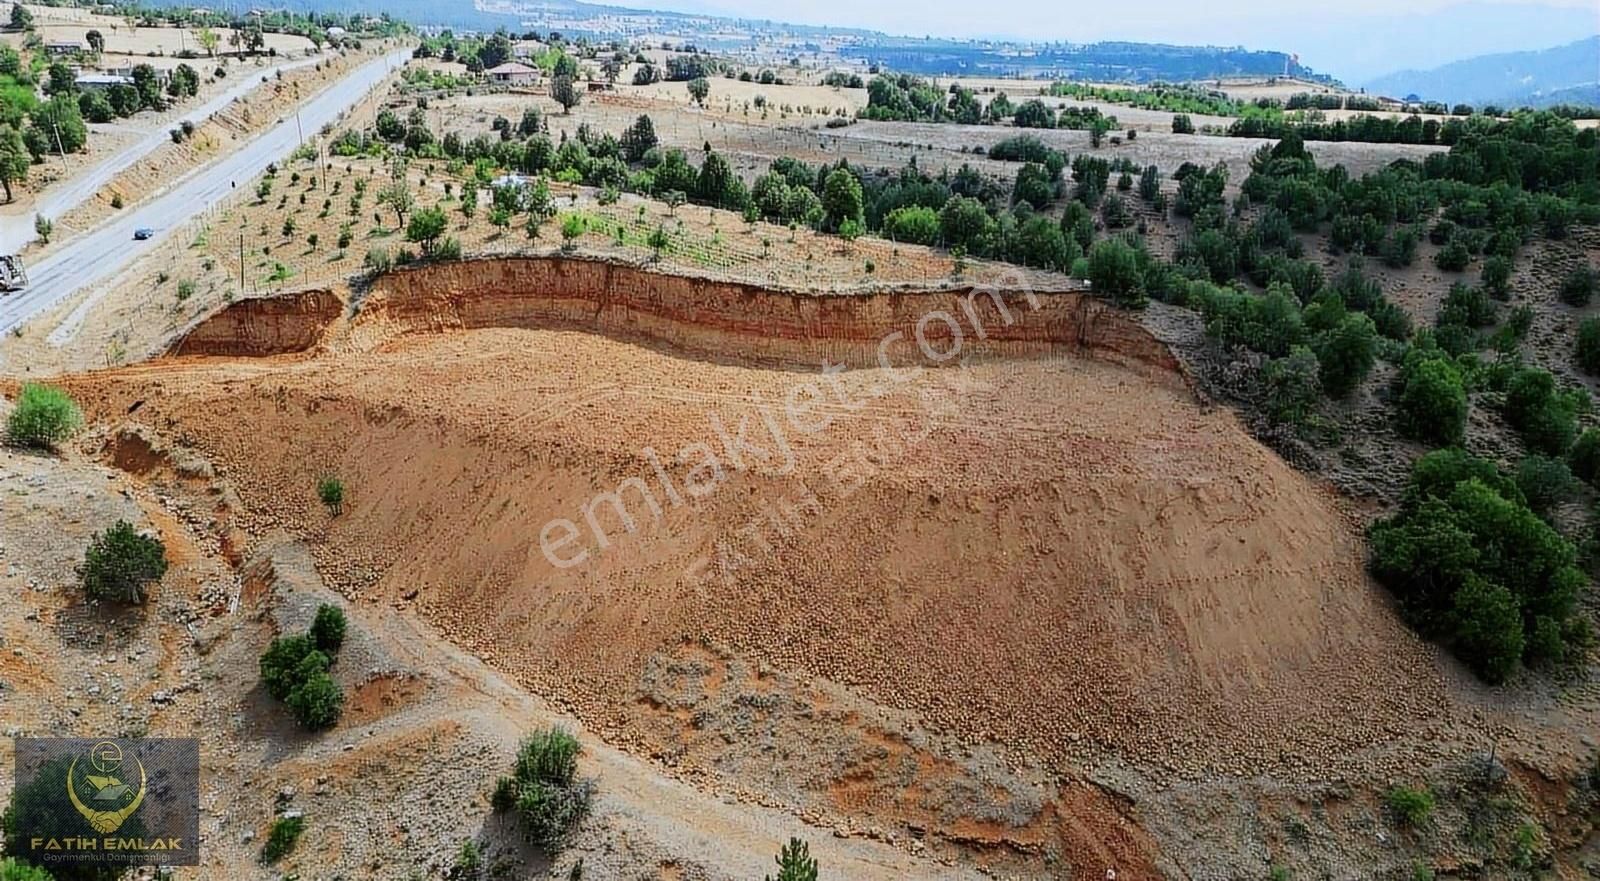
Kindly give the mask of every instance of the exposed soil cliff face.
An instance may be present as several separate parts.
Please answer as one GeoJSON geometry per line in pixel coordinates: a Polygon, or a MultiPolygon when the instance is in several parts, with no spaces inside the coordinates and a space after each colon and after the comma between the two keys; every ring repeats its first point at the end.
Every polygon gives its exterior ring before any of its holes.
{"type": "Polygon", "coordinates": [[[198,326],[173,348],[173,354],[255,356],[304,351],[320,345],[368,352],[404,335],[490,328],[585,330],[621,339],[668,347],[680,353],[721,362],[817,368],[826,363],[856,367],[948,364],[971,358],[1063,356],[1094,357],[1164,378],[1180,375],[1179,364],[1163,345],[1130,317],[1085,292],[975,289],[865,291],[858,294],[816,295],[657,272],[626,264],[560,257],[480,260],[430,265],[393,272],[378,279],[349,323],[341,326],[339,301],[326,291],[236,302],[198,326]]]}
{"type": "Polygon", "coordinates": [[[307,351],[315,347],[343,312],[344,305],[341,299],[330,291],[316,290],[240,300],[235,302],[196,325],[171,347],[171,355],[263,356],[307,351]]]}

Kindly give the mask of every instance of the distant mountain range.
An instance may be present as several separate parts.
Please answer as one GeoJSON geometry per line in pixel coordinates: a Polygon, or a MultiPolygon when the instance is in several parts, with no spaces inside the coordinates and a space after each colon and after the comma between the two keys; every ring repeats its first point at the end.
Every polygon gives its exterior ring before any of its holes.
{"type": "Polygon", "coordinates": [[[1415,95],[1422,99],[1449,103],[1492,104],[1503,106],[1547,106],[1558,103],[1595,103],[1600,90],[1600,35],[1546,50],[1503,53],[1468,58],[1428,70],[1406,70],[1379,77],[1363,84],[1368,91],[1399,98],[1415,95]]]}

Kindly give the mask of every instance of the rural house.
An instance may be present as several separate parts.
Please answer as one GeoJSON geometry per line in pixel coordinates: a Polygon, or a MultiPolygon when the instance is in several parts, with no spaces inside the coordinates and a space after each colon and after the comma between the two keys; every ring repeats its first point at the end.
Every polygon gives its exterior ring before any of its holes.
{"type": "Polygon", "coordinates": [[[527,85],[532,84],[538,79],[538,70],[516,62],[505,62],[485,72],[493,82],[510,85],[527,85]]]}

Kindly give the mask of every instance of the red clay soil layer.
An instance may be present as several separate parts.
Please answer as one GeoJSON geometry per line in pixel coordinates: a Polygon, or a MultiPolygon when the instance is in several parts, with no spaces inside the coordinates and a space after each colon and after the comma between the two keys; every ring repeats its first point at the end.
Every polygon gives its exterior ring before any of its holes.
{"type": "Polygon", "coordinates": [[[238,301],[200,323],[170,349],[174,355],[258,356],[308,351],[319,346],[369,350],[399,336],[497,327],[583,330],[671,349],[678,353],[724,362],[820,368],[822,361],[854,367],[876,366],[885,358],[895,365],[952,363],[962,358],[1051,354],[1095,357],[1162,375],[1178,375],[1180,367],[1167,348],[1112,307],[1079,289],[1049,290],[958,288],[947,290],[865,289],[857,293],[818,295],[659,272],[639,266],[591,259],[551,257],[473,260],[417,266],[377,278],[347,325],[341,323],[343,308],[329,291],[317,291],[238,301]]]}

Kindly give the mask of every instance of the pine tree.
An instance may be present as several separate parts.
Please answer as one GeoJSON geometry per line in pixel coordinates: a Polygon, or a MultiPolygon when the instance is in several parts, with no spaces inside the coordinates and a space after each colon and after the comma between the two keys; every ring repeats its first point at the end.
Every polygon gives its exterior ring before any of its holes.
{"type": "MultiPolygon", "coordinates": [[[[783,847],[776,859],[779,868],[779,872],[775,881],[817,881],[818,875],[818,865],[816,860],[810,857],[808,844],[797,838],[791,838],[787,845],[783,847]]],[[[767,876],[766,881],[774,881],[771,876],[767,876]]]]}

